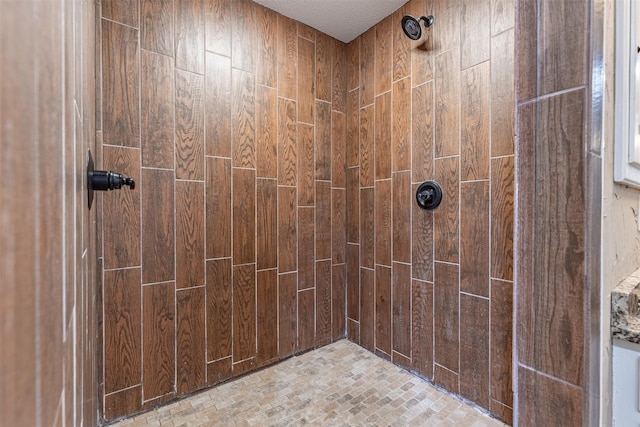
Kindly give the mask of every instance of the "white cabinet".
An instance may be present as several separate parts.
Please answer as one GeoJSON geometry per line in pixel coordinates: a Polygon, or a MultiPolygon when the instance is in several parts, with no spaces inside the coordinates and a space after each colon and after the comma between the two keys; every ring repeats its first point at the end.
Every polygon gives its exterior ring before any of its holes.
{"type": "Polygon", "coordinates": [[[640,427],[640,354],[640,344],[636,344],[625,341],[614,339],[613,344],[613,426],[618,427],[640,427]]]}

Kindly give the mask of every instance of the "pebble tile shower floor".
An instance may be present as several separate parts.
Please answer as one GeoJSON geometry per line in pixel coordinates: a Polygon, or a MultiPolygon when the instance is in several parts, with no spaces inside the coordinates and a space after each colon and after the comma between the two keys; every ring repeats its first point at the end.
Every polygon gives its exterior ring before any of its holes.
{"type": "Polygon", "coordinates": [[[455,426],[506,426],[392,364],[346,340],[335,343],[287,360],[278,364],[174,403],[120,422],[113,425],[119,427],[160,426],[182,427],[203,426],[455,426]]]}

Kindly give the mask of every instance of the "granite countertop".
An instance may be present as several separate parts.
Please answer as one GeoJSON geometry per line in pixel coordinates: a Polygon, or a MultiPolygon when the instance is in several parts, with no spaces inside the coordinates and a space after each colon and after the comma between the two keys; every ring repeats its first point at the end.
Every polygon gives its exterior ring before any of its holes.
{"type": "Polygon", "coordinates": [[[612,291],[611,298],[611,330],[612,338],[623,340],[634,343],[640,343],[640,268],[625,279],[612,291]]]}

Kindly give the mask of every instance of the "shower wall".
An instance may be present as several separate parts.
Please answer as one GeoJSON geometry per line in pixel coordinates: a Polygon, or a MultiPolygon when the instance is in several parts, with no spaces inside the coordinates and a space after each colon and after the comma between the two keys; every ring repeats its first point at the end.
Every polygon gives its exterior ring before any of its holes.
{"type": "Polygon", "coordinates": [[[94,0],[75,1],[0,1],[0,45],[3,51],[0,67],[0,168],[4,180],[0,188],[0,355],[0,426],[96,426],[98,421],[96,305],[96,209],[89,210],[87,206],[86,166],[88,149],[95,151],[94,0]]]}
{"type": "Polygon", "coordinates": [[[102,259],[104,266],[102,335],[103,343],[103,416],[107,421],[131,414],[345,336],[346,260],[346,44],[246,0],[142,1],[102,1],[101,6],[101,42],[98,126],[102,149],[98,162],[105,168],[135,178],[137,187],[103,195],[103,222],[102,259]]]}
{"type": "Polygon", "coordinates": [[[348,45],[347,144],[347,337],[377,354],[477,404],[506,422],[512,422],[512,360],[514,161],[514,2],[506,0],[413,0],[348,45]],[[433,211],[424,211],[415,204],[415,189],[424,180],[437,180],[443,187],[443,203],[433,211]],[[400,22],[403,14],[435,16],[435,23],[417,43],[403,35],[400,22]]]}

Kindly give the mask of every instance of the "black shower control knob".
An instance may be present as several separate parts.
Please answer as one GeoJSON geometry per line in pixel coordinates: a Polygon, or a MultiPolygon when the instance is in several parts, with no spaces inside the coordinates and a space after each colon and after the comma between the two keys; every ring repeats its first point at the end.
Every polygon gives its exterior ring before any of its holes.
{"type": "Polygon", "coordinates": [[[109,171],[103,171],[95,170],[89,173],[90,182],[89,185],[95,191],[105,191],[119,189],[124,185],[128,186],[133,190],[135,187],[135,183],[133,179],[129,178],[123,178],[121,174],[109,171]]]}
{"type": "Polygon", "coordinates": [[[442,199],[442,190],[440,186],[437,182],[433,181],[424,181],[418,188],[416,195],[416,200],[419,206],[424,209],[430,210],[434,209],[439,206],[442,199]]]}

